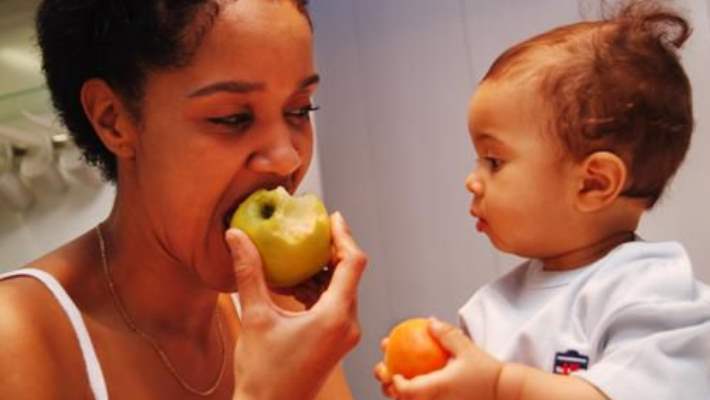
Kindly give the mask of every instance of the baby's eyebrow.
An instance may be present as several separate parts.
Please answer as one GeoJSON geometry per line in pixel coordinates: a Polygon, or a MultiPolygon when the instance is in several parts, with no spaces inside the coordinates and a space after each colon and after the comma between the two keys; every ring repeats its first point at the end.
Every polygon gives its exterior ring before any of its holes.
{"type": "Polygon", "coordinates": [[[506,154],[510,155],[513,149],[506,142],[496,135],[484,132],[474,134],[474,145],[477,151],[494,152],[497,154],[502,155],[506,154]]]}
{"type": "Polygon", "coordinates": [[[491,143],[496,144],[503,145],[504,144],[501,140],[494,135],[489,133],[483,132],[478,132],[474,134],[474,140],[476,143],[480,143],[493,142],[491,143]]]}

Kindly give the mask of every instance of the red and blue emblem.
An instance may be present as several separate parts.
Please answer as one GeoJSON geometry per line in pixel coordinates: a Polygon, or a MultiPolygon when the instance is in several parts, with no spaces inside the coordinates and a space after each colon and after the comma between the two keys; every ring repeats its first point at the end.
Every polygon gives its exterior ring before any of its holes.
{"type": "Polygon", "coordinates": [[[581,354],[574,350],[569,350],[566,352],[557,352],[555,356],[553,373],[564,375],[569,375],[569,374],[579,370],[586,370],[588,367],[589,359],[586,355],[581,354]]]}

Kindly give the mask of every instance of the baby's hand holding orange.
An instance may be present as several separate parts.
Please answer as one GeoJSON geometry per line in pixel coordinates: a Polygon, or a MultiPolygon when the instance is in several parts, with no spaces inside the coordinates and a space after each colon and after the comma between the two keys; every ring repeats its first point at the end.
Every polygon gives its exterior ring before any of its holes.
{"type": "MultiPolygon", "coordinates": [[[[450,355],[429,332],[429,320],[424,318],[414,318],[403,321],[392,329],[387,339],[383,340],[384,356],[384,366],[389,376],[400,375],[408,379],[435,371],[444,367],[448,362],[450,355]]],[[[378,377],[387,378],[385,371],[377,371],[378,377]]]]}

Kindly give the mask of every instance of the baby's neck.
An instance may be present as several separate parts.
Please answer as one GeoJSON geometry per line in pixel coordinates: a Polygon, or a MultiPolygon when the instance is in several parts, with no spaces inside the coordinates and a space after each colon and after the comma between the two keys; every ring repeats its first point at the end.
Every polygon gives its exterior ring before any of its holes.
{"type": "Polygon", "coordinates": [[[541,259],[545,270],[569,270],[585,266],[603,257],[612,250],[623,243],[635,240],[635,232],[625,230],[615,232],[589,244],[555,256],[541,259]]]}

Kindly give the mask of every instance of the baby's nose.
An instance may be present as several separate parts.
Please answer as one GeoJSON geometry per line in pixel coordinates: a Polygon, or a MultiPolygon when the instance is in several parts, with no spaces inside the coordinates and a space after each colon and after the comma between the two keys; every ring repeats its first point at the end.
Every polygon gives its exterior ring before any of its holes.
{"type": "Polygon", "coordinates": [[[467,178],[465,182],[465,187],[466,185],[467,190],[476,196],[481,196],[483,193],[483,183],[474,171],[467,178]]]}

